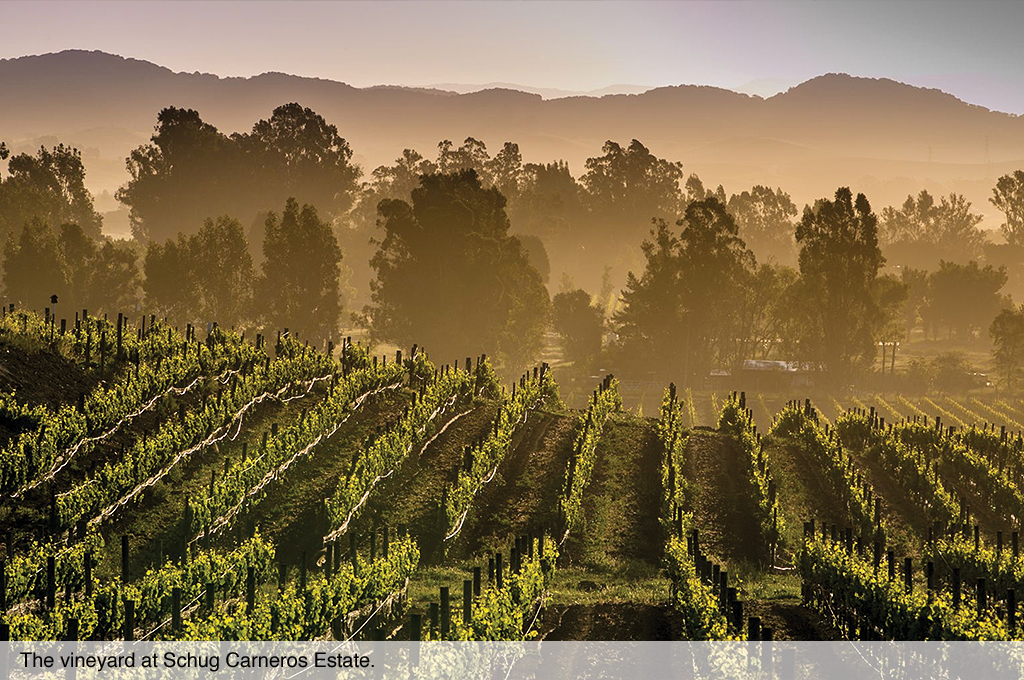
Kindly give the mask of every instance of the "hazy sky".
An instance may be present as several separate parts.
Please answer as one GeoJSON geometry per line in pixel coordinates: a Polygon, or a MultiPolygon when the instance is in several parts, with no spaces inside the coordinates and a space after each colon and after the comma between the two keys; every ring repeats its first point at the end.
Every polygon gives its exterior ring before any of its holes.
{"type": "Polygon", "coordinates": [[[771,92],[830,71],[889,78],[945,90],[973,103],[1013,113],[1024,113],[1024,1],[848,0],[759,1],[505,2],[487,1],[415,2],[138,1],[0,2],[0,59],[72,48],[97,49],[152,61],[176,70],[247,76],[271,70],[340,80],[354,85],[512,82],[531,86],[586,90],[617,84],[657,85],[691,83],[735,88],[760,80],[750,91],[771,92]]]}

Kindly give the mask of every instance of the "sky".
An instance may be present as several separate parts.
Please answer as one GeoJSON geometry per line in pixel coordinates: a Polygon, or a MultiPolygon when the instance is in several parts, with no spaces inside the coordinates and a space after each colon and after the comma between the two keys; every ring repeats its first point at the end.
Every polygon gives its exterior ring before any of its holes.
{"type": "Polygon", "coordinates": [[[0,1],[0,59],[76,48],[100,50],[150,61],[178,71],[200,71],[225,76],[249,76],[271,71],[338,80],[357,86],[388,84],[423,86],[439,83],[479,84],[500,81],[536,87],[583,91],[619,84],[643,85],[706,84],[768,95],[823,73],[840,72],[869,77],[886,77],[916,85],[940,88],[969,102],[1005,112],[1024,115],[1024,45],[1018,31],[1024,24],[1024,0],[817,0],[543,1],[301,1],[94,1],[0,1]]]}

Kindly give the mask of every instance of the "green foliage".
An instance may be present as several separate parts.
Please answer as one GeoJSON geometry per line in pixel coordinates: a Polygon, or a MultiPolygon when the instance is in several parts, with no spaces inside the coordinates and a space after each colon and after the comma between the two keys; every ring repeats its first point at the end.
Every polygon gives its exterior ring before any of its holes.
{"type": "MultiPolygon", "coordinates": [[[[206,343],[188,342],[169,328],[157,322],[149,327],[144,335],[127,326],[123,333],[122,348],[125,357],[134,359],[134,366],[125,366],[110,380],[85,396],[82,411],[70,404],[39,413],[38,425],[14,438],[0,450],[0,490],[14,492],[80,453],[89,451],[96,443],[157,404],[160,396],[175,392],[182,382],[194,384],[200,376],[215,377],[254,364],[261,353],[238,336],[217,331],[206,343]]],[[[86,345],[92,347],[90,364],[98,365],[100,344],[105,342],[108,366],[115,366],[116,328],[107,321],[91,318],[62,336],[57,330],[53,341],[60,352],[83,358],[86,345]]],[[[0,332],[49,343],[50,329],[37,315],[20,312],[3,317],[0,332]]]]}
{"type": "Polygon", "coordinates": [[[354,409],[372,393],[397,387],[404,374],[404,369],[396,364],[380,365],[365,363],[361,366],[355,364],[340,381],[335,373],[326,399],[320,402],[301,418],[278,431],[276,435],[269,435],[252,458],[232,460],[229,469],[213,483],[211,491],[206,497],[190,498],[189,503],[192,536],[206,530],[217,532],[225,529],[242,509],[258,504],[265,496],[265,487],[285,473],[292,462],[309,452],[322,441],[334,434],[348,419],[354,409]]]}
{"type": "Polygon", "coordinates": [[[772,477],[769,462],[761,436],[756,434],[751,411],[747,410],[734,395],[723,404],[718,426],[721,433],[734,436],[741,451],[740,456],[746,468],[747,478],[751,485],[752,498],[758,503],[758,520],[761,535],[768,554],[774,560],[775,551],[785,526],[784,518],[779,511],[779,504],[772,477]]]}
{"type": "MultiPolygon", "coordinates": [[[[182,589],[181,601],[184,606],[201,598],[207,583],[212,583],[225,599],[244,594],[247,569],[253,566],[258,582],[266,582],[274,572],[274,548],[257,534],[230,552],[198,551],[184,564],[166,563],[128,584],[117,578],[96,586],[91,599],[82,597],[70,603],[61,598],[53,610],[40,614],[29,611],[9,611],[2,617],[11,627],[11,640],[63,640],[70,617],[79,619],[79,639],[89,639],[120,635],[124,624],[124,601],[135,601],[135,625],[156,624],[171,616],[171,589],[178,586],[182,589]]],[[[100,540],[97,535],[70,550],[57,553],[58,574],[69,573],[75,575],[57,579],[58,585],[65,584],[78,589],[83,585],[83,566],[84,550],[94,549],[100,540]]],[[[45,571],[45,555],[42,569],[36,560],[37,571],[45,571]]],[[[26,574],[25,569],[17,569],[13,575],[26,574]]],[[[166,631],[158,637],[168,637],[166,631]]],[[[40,587],[45,587],[45,576],[40,587]]],[[[8,575],[13,574],[9,564],[8,575]]]]}
{"type": "Polygon", "coordinates": [[[861,536],[875,535],[879,540],[884,540],[885,532],[884,525],[875,527],[872,509],[873,492],[866,480],[861,479],[852,457],[838,441],[835,428],[827,434],[819,425],[816,411],[811,415],[797,405],[789,405],[775,417],[769,433],[772,438],[791,441],[819,466],[829,490],[845,507],[861,536]]]}
{"type": "Polygon", "coordinates": [[[565,528],[562,542],[575,530],[580,526],[583,520],[583,495],[590,482],[593,469],[596,459],[596,450],[606,420],[613,411],[621,410],[622,402],[619,390],[619,382],[609,375],[595,393],[585,414],[580,416],[573,446],[573,453],[568,462],[559,504],[565,528]]]}
{"type": "Polygon", "coordinates": [[[1016,639],[999,617],[988,609],[979,617],[976,607],[967,606],[954,607],[951,595],[946,592],[926,592],[919,588],[908,594],[901,579],[890,580],[883,574],[878,574],[871,564],[853,553],[849,555],[839,543],[813,540],[806,543],[800,557],[799,568],[812,599],[823,613],[833,617],[837,624],[843,625],[845,613],[856,613],[864,623],[859,636],[867,638],[866,624],[873,632],[870,637],[893,640],[1003,640],[1016,639]]]}
{"type": "Polygon", "coordinates": [[[231,431],[249,409],[268,398],[279,398],[291,389],[308,389],[318,380],[331,375],[335,365],[332,360],[305,348],[296,348],[280,353],[279,358],[264,366],[259,364],[230,378],[230,390],[221,391],[215,401],[211,400],[185,414],[184,418],[173,418],[163,423],[151,436],[139,439],[118,458],[107,463],[80,483],[57,496],[56,503],[59,527],[71,527],[83,520],[95,521],[107,518],[140,494],[143,489],[151,485],[197,452],[229,436],[231,431]]]}
{"type": "Polygon", "coordinates": [[[548,586],[558,558],[558,550],[553,541],[545,541],[542,555],[538,540],[532,539],[534,543],[533,558],[522,557],[522,563],[518,573],[510,573],[504,577],[503,587],[489,586],[473,601],[471,621],[465,621],[460,610],[453,613],[451,630],[447,639],[463,641],[511,641],[531,639],[536,636],[531,619],[543,606],[548,586]]]}
{"type": "Polygon", "coordinates": [[[244,601],[228,602],[211,614],[187,621],[180,640],[311,640],[321,638],[330,630],[333,623],[364,603],[376,602],[404,588],[419,562],[419,550],[412,538],[405,538],[391,544],[388,554],[368,563],[360,557],[357,571],[349,564],[344,564],[328,578],[321,574],[312,576],[304,591],[295,583],[289,583],[283,590],[260,594],[251,613],[246,612],[244,601]]]}
{"type": "Polygon", "coordinates": [[[342,481],[327,505],[329,524],[332,529],[331,538],[343,534],[351,521],[355,518],[380,480],[389,475],[402,464],[417,446],[422,446],[443,427],[443,422],[464,410],[473,399],[476,382],[472,374],[454,367],[436,373],[427,381],[422,384],[418,397],[393,427],[383,433],[354,461],[350,474],[342,481]]]}
{"type": "Polygon", "coordinates": [[[526,377],[510,398],[504,399],[494,423],[494,427],[480,444],[471,448],[467,454],[472,462],[468,469],[461,468],[456,482],[448,488],[444,506],[448,524],[447,540],[457,535],[476,495],[492,477],[510,449],[515,435],[525,423],[530,414],[554,396],[554,382],[545,364],[536,378],[526,377]]]}

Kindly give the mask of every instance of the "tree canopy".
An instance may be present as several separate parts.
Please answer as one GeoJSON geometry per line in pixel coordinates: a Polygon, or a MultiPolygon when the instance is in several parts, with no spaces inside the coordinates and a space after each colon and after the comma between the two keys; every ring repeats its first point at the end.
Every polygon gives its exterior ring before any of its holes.
{"type": "Polygon", "coordinates": [[[375,338],[407,346],[417,343],[440,358],[474,356],[492,349],[505,369],[517,370],[538,356],[550,303],[539,273],[529,262],[519,240],[509,235],[510,224],[505,209],[506,200],[496,188],[485,189],[474,169],[449,174],[441,173],[421,176],[420,186],[412,191],[411,204],[401,200],[384,200],[379,204],[380,224],[385,232],[371,264],[377,277],[371,283],[372,303],[363,310],[375,338]]]}

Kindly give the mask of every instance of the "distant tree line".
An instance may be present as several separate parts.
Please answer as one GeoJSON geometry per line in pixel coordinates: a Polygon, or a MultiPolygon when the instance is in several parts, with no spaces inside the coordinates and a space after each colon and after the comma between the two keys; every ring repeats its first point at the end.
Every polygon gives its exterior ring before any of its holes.
{"type": "Polygon", "coordinates": [[[0,159],[9,161],[0,181],[0,225],[4,294],[11,302],[39,309],[55,293],[65,309],[88,308],[96,312],[146,309],[180,324],[213,321],[241,328],[289,328],[316,342],[335,336],[349,316],[380,341],[420,344],[452,358],[488,351],[507,367],[522,367],[539,356],[549,326],[562,336],[566,357],[584,371],[605,359],[626,370],[683,374],[696,379],[715,368],[734,369],[747,358],[787,358],[825,367],[836,380],[846,381],[875,360],[879,342],[894,346],[916,330],[969,343],[991,337],[1005,349],[1014,309],[1004,289],[1024,271],[1024,170],[999,178],[991,201],[1004,215],[1005,246],[989,243],[969,202],[956,193],[936,199],[925,191],[875,215],[866,197],[845,188],[800,210],[782,189],[759,185],[729,196],[721,186],[711,190],[676,161],[659,158],[639,141],[606,143],[577,179],[564,162],[524,163],[518,145],[508,141],[492,156],[481,140],[441,141],[432,160],[411,149],[365,176],[337,128],[309,109],[294,103],[279,107],[245,133],[224,134],[191,110],[170,107],[159,112],[154,136],[126,159],[130,179],[116,194],[129,211],[133,239],[119,242],[103,236],[78,151],[61,145],[12,156],[0,142],[0,159]],[[561,274],[559,294],[549,298],[553,272],[561,274]]]}

